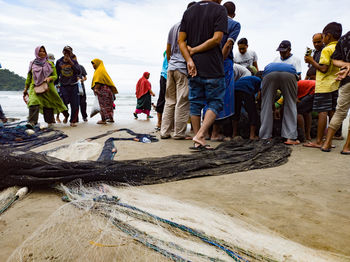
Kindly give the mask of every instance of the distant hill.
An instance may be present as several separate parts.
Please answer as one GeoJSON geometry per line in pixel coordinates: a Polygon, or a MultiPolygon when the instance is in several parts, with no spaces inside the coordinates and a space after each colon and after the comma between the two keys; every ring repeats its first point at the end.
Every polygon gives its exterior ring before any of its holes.
{"type": "Polygon", "coordinates": [[[26,79],[6,69],[0,69],[0,91],[20,91],[24,89],[25,81],[26,79]]]}

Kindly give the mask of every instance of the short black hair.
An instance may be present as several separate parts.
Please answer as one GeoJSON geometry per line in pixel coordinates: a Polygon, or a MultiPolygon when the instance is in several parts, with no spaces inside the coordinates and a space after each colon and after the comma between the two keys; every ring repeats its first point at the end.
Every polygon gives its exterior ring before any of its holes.
{"type": "Polygon", "coordinates": [[[254,75],[257,77],[261,79],[263,79],[263,77],[264,71],[259,71],[254,75]]]}
{"type": "Polygon", "coordinates": [[[234,15],[235,13],[236,7],[234,3],[229,1],[230,2],[226,2],[223,6],[226,8],[228,15],[234,15]]]}
{"type": "Polygon", "coordinates": [[[246,38],[242,38],[238,41],[238,45],[241,44],[248,45],[248,40],[246,38]]]}
{"type": "Polygon", "coordinates": [[[195,4],[197,3],[194,1],[193,1],[189,3],[187,7],[187,9],[188,9],[195,4]]]}
{"type": "Polygon", "coordinates": [[[323,34],[331,34],[335,40],[339,40],[342,34],[342,25],[340,23],[334,22],[330,22],[332,23],[327,24],[325,28],[323,30],[323,34]]]}

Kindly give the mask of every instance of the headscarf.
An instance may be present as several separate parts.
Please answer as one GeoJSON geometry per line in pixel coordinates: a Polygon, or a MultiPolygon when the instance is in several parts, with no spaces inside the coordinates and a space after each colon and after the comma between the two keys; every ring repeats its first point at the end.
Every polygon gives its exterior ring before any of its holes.
{"type": "Polygon", "coordinates": [[[96,67],[93,77],[92,82],[92,88],[94,88],[97,83],[100,84],[109,86],[112,90],[114,94],[117,94],[118,93],[117,89],[114,84],[112,80],[106,70],[104,64],[102,60],[98,59],[93,59],[92,62],[96,67]]]}
{"type": "Polygon", "coordinates": [[[39,57],[39,52],[41,48],[44,48],[46,53],[46,50],[44,46],[37,46],[35,50],[35,60],[31,61],[30,63],[28,72],[32,72],[33,77],[35,85],[39,85],[43,83],[46,78],[50,76],[53,71],[51,64],[47,61],[48,57],[42,58],[39,57]]]}
{"type": "Polygon", "coordinates": [[[145,72],[142,77],[138,80],[136,87],[136,95],[137,99],[138,99],[144,95],[150,90],[151,90],[151,85],[147,78],[150,74],[151,73],[145,72]]]}

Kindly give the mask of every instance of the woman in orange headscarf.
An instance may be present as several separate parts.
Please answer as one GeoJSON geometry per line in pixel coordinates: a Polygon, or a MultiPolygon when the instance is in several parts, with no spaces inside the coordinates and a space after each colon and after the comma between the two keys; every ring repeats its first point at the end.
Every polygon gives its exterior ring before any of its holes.
{"type": "Polygon", "coordinates": [[[113,115],[113,107],[114,95],[118,93],[117,89],[114,84],[112,80],[108,74],[105,68],[102,60],[98,59],[91,60],[91,62],[95,70],[92,82],[92,89],[96,95],[97,95],[100,107],[101,120],[96,123],[99,124],[105,124],[108,122],[114,122],[113,115]]]}
{"type": "Polygon", "coordinates": [[[151,89],[151,84],[148,80],[150,76],[150,73],[146,72],[145,72],[141,78],[139,80],[136,86],[136,90],[137,104],[136,109],[134,113],[134,117],[137,118],[139,117],[137,115],[141,113],[145,113],[147,116],[147,118],[152,118],[152,116],[150,116],[151,104],[151,95],[155,96],[151,89]]]}

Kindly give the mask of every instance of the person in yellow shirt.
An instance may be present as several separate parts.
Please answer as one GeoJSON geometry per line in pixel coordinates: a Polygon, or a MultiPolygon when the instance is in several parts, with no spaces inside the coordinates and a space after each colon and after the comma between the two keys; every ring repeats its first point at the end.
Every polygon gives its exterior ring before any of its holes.
{"type": "MultiPolygon", "coordinates": [[[[316,83],[313,107],[313,111],[318,112],[318,124],[316,141],[303,144],[307,147],[319,148],[322,146],[324,134],[327,124],[327,116],[331,119],[335,111],[338,95],[339,81],[336,80],[336,75],[339,71],[338,67],[334,66],[331,57],[335,50],[336,45],[342,34],[342,25],[333,21],[327,25],[323,30],[323,41],[325,45],[324,49],[322,51],[319,63],[315,62],[314,60],[306,61],[316,68],[316,83]]],[[[307,60],[306,56],[305,60],[307,60]]]]}

